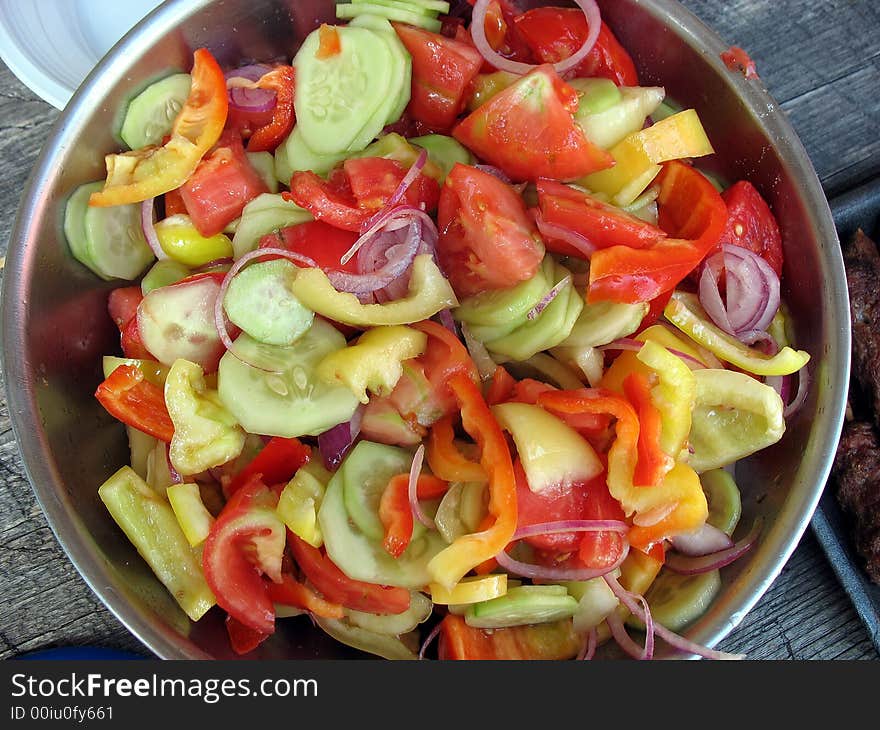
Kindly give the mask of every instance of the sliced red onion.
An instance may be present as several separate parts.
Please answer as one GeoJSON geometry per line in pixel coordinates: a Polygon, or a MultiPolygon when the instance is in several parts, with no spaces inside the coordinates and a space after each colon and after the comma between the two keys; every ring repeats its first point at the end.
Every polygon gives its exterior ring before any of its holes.
{"type": "Polygon", "coordinates": [[[436,230],[436,226],[428,214],[412,206],[400,206],[384,212],[370,220],[369,225],[348,251],[341,256],[339,264],[344,265],[365,245],[378,233],[384,229],[395,230],[408,224],[412,218],[420,218],[428,229],[436,230]]]}
{"type": "Polygon", "coordinates": [[[245,113],[264,113],[272,111],[277,106],[277,94],[274,90],[258,88],[232,87],[228,92],[230,108],[245,113]]]}
{"type": "Polygon", "coordinates": [[[670,538],[671,545],[680,553],[687,556],[698,557],[707,555],[731,548],[734,544],[733,540],[723,531],[707,523],[694,531],[677,535],[670,538]]]}
{"type": "Polygon", "coordinates": [[[227,86],[232,86],[236,83],[235,79],[243,79],[250,82],[255,82],[271,71],[272,67],[266,64],[249,64],[226,72],[225,77],[227,81],[227,86]]]}
{"type": "Polygon", "coordinates": [[[495,166],[483,164],[476,164],[475,168],[493,176],[511,186],[514,182],[499,168],[495,166]]]}
{"type": "Polygon", "coordinates": [[[588,631],[583,647],[575,659],[582,661],[587,661],[592,660],[595,655],[598,642],[598,633],[595,627],[588,631]]]}
{"type": "Polygon", "coordinates": [[[808,395],[810,380],[809,372],[805,366],[797,372],[798,380],[798,388],[794,399],[785,408],[783,412],[784,418],[788,418],[798,411],[803,405],[808,395]]]}
{"type": "Polygon", "coordinates": [[[435,625],[422,644],[418,656],[419,660],[424,660],[427,649],[439,635],[442,625],[442,620],[435,625]]]}
{"type": "MultiPolygon", "coordinates": [[[[522,75],[534,69],[535,65],[510,60],[496,52],[489,43],[485,32],[486,16],[491,0],[477,0],[474,4],[470,29],[475,46],[487,62],[498,69],[522,75]]],[[[585,14],[588,27],[588,34],[582,46],[570,57],[553,65],[556,72],[562,74],[576,67],[589,54],[596,42],[601,28],[601,15],[595,0],[575,0],[575,2],[585,14]]]]}
{"type": "Polygon", "coordinates": [[[639,646],[630,636],[619,614],[615,610],[607,617],[606,621],[614,639],[617,643],[628,655],[637,660],[653,660],[654,646],[654,628],[653,621],[648,604],[642,596],[636,596],[644,606],[644,614],[647,619],[646,626],[644,647],[639,646]]]}
{"type": "Polygon", "coordinates": [[[644,342],[630,338],[620,338],[607,344],[599,346],[597,349],[602,351],[613,350],[630,351],[639,352],[644,345],[644,342]]]}
{"type": "Polygon", "coordinates": [[[183,478],[175,468],[172,462],[170,455],[170,448],[165,448],[167,467],[171,478],[174,484],[180,484],[184,482],[183,478]]]}
{"type": "Polygon", "coordinates": [[[697,557],[671,552],[667,555],[665,566],[674,572],[683,575],[695,575],[719,569],[735,561],[753,547],[761,531],[762,521],[758,518],[747,535],[728,548],[708,554],[697,557]]]}
{"type": "Polygon", "coordinates": [[[141,228],[146,241],[148,245],[158,260],[165,260],[169,258],[162,248],[157,235],[153,219],[155,198],[151,198],[142,202],[141,207],[141,228]]]}
{"type": "Polygon", "coordinates": [[[715,324],[729,334],[735,334],[734,329],[729,319],[718,285],[718,281],[723,268],[724,256],[720,253],[712,256],[704,262],[699,282],[699,299],[706,312],[715,324]]]}
{"type": "Polygon", "coordinates": [[[492,358],[484,344],[475,338],[469,329],[466,323],[461,324],[462,335],[467,349],[476,367],[482,381],[486,381],[492,378],[495,372],[497,365],[492,358]]]}
{"type": "Polygon", "coordinates": [[[567,275],[550,289],[542,298],[527,314],[527,320],[535,320],[553,300],[566,288],[572,283],[571,275],[567,275]]]}
{"type": "Polygon", "coordinates": [[[408,496],[411,509],[414,516],[419,522],[430,529],[435,529],[436,526],[434,522],[423,510],[419,501],[417,492],[419,475],[420,475],[424,458],[425,449],[424,444],[420,444],[414,456],[409,475],[408,490],[408,496]]]}
{"type": "Polygon", "coordinates": [[[540,523],[518,527],[513,537],[514,541],[525,538],[552,534],[576,532],[614,532],[625,536],[629,530],[629,526],[621,520],[565,520],[556,522],[540,523]]]}
{"type": "Polygon", "coordinates": [[[233,258],[229,257],[223,257],[225,258],[216,259],[200,266],[193,270],[194,274],[212,271],[213,270],[224,267],[231,267],[234,262],[233,258]]]}
{"type": "Polygon", "coordinates": [[[318,436],[318,446],[325,467],[330,471],[335,471],[338,467],[353,444],[359,434],[365,408],[362,404],[357,409],[349,421],[337,425],[318,436]]]}
{"type": "Polygon", "coordinates": [[[742,659],[745,655],[732,654],[711,649],[690,641],[666,628],[661,624],[651,620],[649,613],[644,610],[640,604],[642,597],[630,592],[623,587],[613,575],[605,575],[604,579],[614,594],[626,607],[629,611],[647,626],[651,622],[652,633],[659,636],[676,649],[710,659],[742,659]]]}
{"type": "Polygon", "coordinates": [[[225,296],[234,277],[247,265],[254,260],[266,256],[276,256],[284,258],[295,264],[311,268],[317,268],[317,263],[308,257],[280,248],[259,248],[245,254],[237,260],[225,275],[214,305],[214,321],[219,337],[225,348],[241,361],[255,368],[269,372],[278,372],[278,371],[266,368],[263,364],[253,363],[242,357],[235,351],[234,344],[229,334],[227,320],[223,306],[225,296]]]}
{"type": "Polygon", "coordinates": [[[409,188],[420,175],[428,160],[428,154],[426,149],[422,149],[419,154],[416,160],[402,180],[395,192],[383,207],[383,210],[389,210],[398,205],[403,198],[409,188]]]}
{"type": "Polygon", "coordinates": [[[418,222],[414,220],[405,228],[394,231],[379,231],[371,242],[371,265],[375,267],[379,262],[383,262],[378,268],[372,268],[361,266],[363,259],[359,256],[359,267],[364,273],[353,274],[343,271],[331,271],[326,274],[336,290],[358,294],[370,294],[386,287],[404,274],[411,266],[416,256],[420,240],[420,227],[418,222]]]}
{"type": "Polygon", "coordinates": [[[442,309],[437,315],[439,322],[448,330],[457,337],[459,336],[458,330],[455,321],[451,312],[449,309],[442,309]]]}
{"type": "Polygon", "coordinates": [[[544,238],[562,241],[572,247],[583,255],[588,260],[598,248],[585,237],[569,229],[559,225],[547,222],[539,210],[533,210],[534,219],[539,232],[544,238]]]}
{"type": "Polygon", "coordinates": [[[618,568],[629,553],[629,543],[623,539],[623,548],[619,557],[614,564],[606,568],[595,569],[591,568],[555,568],[525,563],[514,559],[504,549],[496,556],[496,560],[501,567],[516,575],[532,579],[556,581],[584,581],[604,576],[618,568]]]}

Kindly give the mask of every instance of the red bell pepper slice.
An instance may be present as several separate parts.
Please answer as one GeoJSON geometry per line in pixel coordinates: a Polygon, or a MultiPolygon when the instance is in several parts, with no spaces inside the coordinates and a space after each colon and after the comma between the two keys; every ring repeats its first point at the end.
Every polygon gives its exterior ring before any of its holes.
{"type": "Polygon", "coordinates": [[[311,448],[295,438],[273,437],[255,457],[231,481],[226,491],[230,496],[254,476],[260,476],[265,484],[272,485],[289,481],[301,467],[308,463],[311,457],[311,448]]]}
{"type": "Polygon", "coordinates": [[[246,625],[231,615],[226,615],[225,624],[230,641],[230,644],[234,652],[239,655],[247,654],[255,649],[272,634],[263,632],[246,625]]]}
{"type": "Polygon", "coordinates": [[[323,23],[319,28],[319,48],[315,56],[318,60],[325,60],[341,53],[341,43],[337,27],[323,23]]]}
{"type": "Polygon", "coordinates": [[[292,175],[289,191],[282,192],[282,198],[293,202],[307,210],[317,219],[347,231],[359,232],[375,212],[359,208],[346,181],[340,180],[338,176],[331,176],[327,181],[310,171],[297,171],[292,175]]]}
{"type": "Polygon", "coordinates": [[[288,530],[288,542],[298,565],[309,581],[327,600],[353,610],[383,615],[404,613],[410,606],[410,592],[404,588],[378,585],[352,579],[346,575],[320,550],[307,543],[288,530]]]}
{"type": "MultiPolygon", "coordinates": [[[[411,540],[414,526],[413,512],[409,500],[409,473],[402,473],[392,477],[382,494],[379,507],[379,516],[385,530],[384,549],[395,558],[400,557],[407,548],[411,540]]],[[[448,488],[448,483],[432,475],[420,474],[416,486],[417,499],[435,499],[444,495],[448,488]]]]}
{"type": "Polygon", "coordinates": [[[276,91],[276,102],[271,121],[266,125],[255,130],[248,141],[247,148],[249,152],[271,151],[278,147],[285,138],[290,134],[295,122],[294,100],[295,88],[295,71],[291,66],[281,65],[276,67],[262,77],[257,82],[257,86],[262,89],[276,91]]]}
{"type": "Polygon", "coordinates": [[[507,401],[511,396],[516,385],[516,381],[502,365],[497,365],[494,372],[486,393],[486,400],[489,405],[495,405],[507,401]]]}
{"type": "Polygon", "coordinates": [[[651,400],[650,386],[644,374],[637,372],[633,372],[625,378],[623,384],[625,395],[638,414],[639,424],[639,435],[637,447],[638,457],[633,479],[635,486],[657,486],[672,466],[674,461],[662,449],[660,444],[662,429],[661,413],[651,400]]]}
{"type": "Polygon", "coordinates": [[[596,251],[591,258],[590,279],[587,301],[591,303],[604,300],[633,303],[652,300],[671,290],[689,274],[717,244],[727,223],[727,209],[721,196],[708,179],[695,169],[679,161],[666,162],[658,179],[660,183],[659,204],[659,224],[668,236],[650,248],[636,249],[626,246],[614,246],[596,251]]]}
{"type": "Polygon", "coordinates": [[[95,397],[109,413],[122,422],[167,443],[171,441],[174,431],[174,426],[167,409],[162,388],[146,380],[142,371],[134,365],[123,365],[118,367],[100,384],[95,393],[95,397]]]}

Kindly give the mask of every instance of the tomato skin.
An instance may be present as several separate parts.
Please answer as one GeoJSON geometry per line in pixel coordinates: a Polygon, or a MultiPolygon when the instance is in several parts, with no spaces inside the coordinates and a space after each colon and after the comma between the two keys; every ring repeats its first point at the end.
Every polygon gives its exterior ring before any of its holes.
{"type": "Polygon", "coordinates": [[[513,188],[490,174],[469,166],[456,164],[447,178],[441,192],[438,213],[439,242],[438,255],[441,265],[458,295],[469,296],[485,290],[505,288],[532,277],[536,272],[544,256],[544,246],[521,198],[513,188]]]}
{"type": "Polygon", "coordinates": [[[208,237],[221,233],[228,224],[240,216],[245,205],[260,194],[268,192],[268,187],[247,159],[239,134],[227,132],[223,135],[215,148],[201,161],[193,174],[180,189],[181,196],[193,223],[201,235],[208,237]]]}
{"type": "Polygon", "coordinates": [[[311,459],[311,448],[295,438],[272,437],[259,453],[232,479],[227,490],[228,495],[232,495],[253,477],[261,478],[264,483],[272,485],[288,481],[295,475],[296,471],[311,459]]]}
{"type": "Polygon", "coordinates": [[[762,257],[771,267],[777,275],[781,276],[784,258],[783,254],[781,233],[775,217],[767,203],[755,187],[749,181],[739,181],[722,193],[722,198],[727,206],[728,220],[726,227],[720,238],[718,250],[723,243],[732,244],[745,248],[762,257]]]}
{"type": "MultiPolygon", "coordinates": [[[[353,232],[337,228],[322,221],[318,220],[303,223],[281,229],[276,233],[264,235],[259,244],[259,248],[280,248],[304,255],[314,260],[324,272],[335,271],[344,271],[357,274],[357,256],[353,257],[344,264],[340,264],[340,259],[358,239],[358,235],[353,232]]],[[[267,255],[266,260],[272,258],[267,255]]]]}
{"type": "Polygon", "coordinates": [[[469,85],[484,63],[482,57],[471,45],[442,35],[400,23],[394,23],[394,28],[413,60],[411,100],[408,109],[414,119],[436,130],[449,130],[464,108],[469,85]]]}
{"type": "Polygon", "coordinates": [[[230,644],[234,652],[239,655],[244,655],[254,650],[270,636],[270,634],[253,629],[230,615],[226,615],[225,624],[230,641],[230,644]]]}
{"type": "MultiPolygon", "coordinates": [[[[556,63],[570,57],[583,45],[588,33],[588,27],[584,13],[578,9],[546,7],[541,7],[529,11],[517,17],[514,21],[516,29],[536,58],[542,63],[556,63]]],[[[607,25],[603,22],[595,45],[585,59],[569,73],[569,77],[600,77],[609,79],[619,86],[639,86],[639,80],[633,60],[607,25]]]]}
{"type": "MultiPolygon", "coordinates": [[[[599,249],[621,244],[633,248],[648,248],[667,235],[664,231],[644,221],[598,199],[553,180],[541,179],[537,181],[539,204],[543,219],[549,223],[566,228],[584,237],[599,249]]],[[[552,251],[584,258],[583,254],[564,242],[556,242],[545,237],[545,245],[552,251]]]]}
{"type": "Polygon", "coordinates": [[[294,173],[291,179],[289,192],[283,192],[282,197],[295,203],[308,211],[318,220],[347,231],[359,232],[373,213],[358,208],[350,190],[337,183],[332,176],[327,181],[310,171],[299,171],[294,173]]]}
{"type": "MultiPolygon", "coordinates": [[[[346,160],[343,166],[350,187],[359,208],[377,212],[392,198],[408,172],[407,168],[395,160],[382,158],[357,158],[346,160]]],[[[407,189],[402,202],[427,211],[436,210],[441,190],[437,181],[420,173],[407,189]]]]}
{"type": "Polygon", "coordinates": [[[111,317],[119,329],[123,330],[132,317],[136,315],[138,305],[143,298],[143,294],[139,286],[133,286],[129,287],[121,287],[111,291],[108,298],[108,311],[111,317]]]}
{"type": "Polygon", "coordinates": [[[500,168],[512,179],[518,181],[534,181],[542,177],[571,182],[595,171],[611,167],[614,163],[610,154],[590,141],[572,115],[578,104],[576,91],[560,78],[550,64],[538,67],[495,96],[468,116],[453,129],[453,136],[482,159],[500,168]]]}

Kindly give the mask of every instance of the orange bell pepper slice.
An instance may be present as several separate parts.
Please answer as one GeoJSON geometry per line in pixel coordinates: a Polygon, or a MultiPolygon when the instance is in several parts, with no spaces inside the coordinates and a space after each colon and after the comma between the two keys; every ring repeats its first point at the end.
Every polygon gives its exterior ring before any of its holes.
{"type": "Polygon", "coordinates": [[[228,112],[228,98],[225,78],[222,69],[209,51],[203,48],[195,51],[190,94],[174,122],[170,138],[163,146],[148,146],[141,149],[106,156],[107,176],[103,190],[93,193],[88,203],[93,206],[112,206],[142,202],[179,188],[193,173],[201,159],[217,142],[224,128],[228,112]]]}
{"type": "MultiPolygon", "coordinates": [[[[409,545],[412,538],[414,523],[413,511],[409,501],[409,473],[402,473],[391,478],[380,499],[379,516],[385,530],[384,549],[392,556],[396,558],[403,554],[409,545]]],[[[435,499],[444,495],[448,488],[448,483],[432,475],[420,474],[416,486],[417,499],[435,499]]]]}
{"type": "Polygon", "coordinates": [[[455,445],[454,438],[453,420],[451,416],[447,416],[437,421],[430,430],[426,447],[426,459],[434,475],[448,482],[487,482],[487,475],[481,465],[464,457],[455,445]]]}
{"type": "Polygon", "coordinates": [[[491,527],[480,532],[461,536],[430,560],[428,568],[432,580],[450,589],[465,575],[479,564],[497,555],[512,539],[516,529],[517,511],[515,480],[511,456],[504,434],[485,401],[477,384],[466,374],[458,372],[449,379],[449,386],[461,409],[463,427],[481,448],[481,464],[489,478],[489,513],[496,518],[491,527]]]}
{"type": "Polygon", "coordinates": [[[95,393],[95,397],[109,413],[122,422],[167,443],[171,441],[174,431],[174,426],[165,404],[163,388],[146,380],[143,372],[135,365],[120,365],[99,386],[95,393]]]}
{"type": "Polygon", "coordinates": [[[279,584],[267,582],[269,597],[273,603],[300,608],[323,618],[342,619],[345,615],[344,607],[339,604],[327,601],[310,588],[296,580],[290,574],[282,574],[282,582],[279,584]]]}
{"type": "Polygon", "coordinates": [[[493,374],[486,393],[486,400],[489,405],[496,405],[508,400],[511,396],[516,385],[516,381],[502,365],[497,365],[493,374]]]}
{"type": "Polygon", "coordinates": [[[634,484],[641,486],[657,486],[674,464],[674,460],[664,452],[661,446],[662,430],[662,415],[651,399],[651,387],[646,377],[641,372],[633,372],[624,379],[624,392],[638,414],[640,428],[637,446],[638,458],[634,474],[634,484]]]}
{"type": "Polygon", "coordinates": [[[295,70],[290,66],[282,65],[276,67],[259,79],[256,83],[258,88],[276,91],[276,102],[271,121],[266,125],[255,130],[248,141],[247,148],[249,152],[271,151],[278,147],[291,132],[295,123],[294,99],[295,93],[295,70]]]}
{"type": "Polygon", "coordinates": [[[267,485],[274,485],[289,481],[296,473],[298,469],[309,462],[312,452],[311,447],[303,443],[297,438],[276,437],[271,438],[255,457],[237,474],[233,478],[226,490],[228,496],[232,495],[254,475],[259,475],[267,485]]]}

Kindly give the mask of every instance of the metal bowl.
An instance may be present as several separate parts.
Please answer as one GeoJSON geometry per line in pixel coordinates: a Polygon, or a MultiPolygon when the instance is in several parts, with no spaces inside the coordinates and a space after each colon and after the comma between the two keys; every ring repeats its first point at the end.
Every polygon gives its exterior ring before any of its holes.
{"type": "MultiPolygon", "coordinates": [[[[96,495],[97,487],[128,458],[124,431],[91,397],[101,378],[101,356],[118,348],[118,333],[105,311],[110,284],[100,282],[71,258],[61,232],[66,197],[80,183],[104,177],[103,155],[117,149],[111,132],[127,96],[173,67],[189,68],[193,49],[206,45],[227,68],[248,60],[291,56],[309,31],[334,17],[332,0],[170,0],[138,25],[102,61],[67,106],[43,151],[24,194],[10,244],[3,286],[3,349],[10,413],[30,480],[52,527],[76,568],[108,608],[153,652],[163,658],[232,658],[220,613],[212,612],[197,624],[190,623],[115,525],[96,495]]],[[[796,547],[825,485],[842,423],[849,372],[850,335],[847,292],[839,244],[823,191],[802,145],[780,109],[758,81],[749,81],[725,68],[718,55],[726,48],[719,37],[673,0],[600,0],[604,18],[633,55],[643,83],[663,85],[671,98],[698,111],[717,152],[704,164],[725,179],[749,178],[769,200],[781,224],[786,256],[783,292],[795,318],[798,345],[811,353],[811,394],[779,444],[739,464],[737,478],[743,492],[744,523],[763,515],[765,528],[758,547],[723,572],[723,590],[706,614],[685,631],[692,640],[713,646],[734,628],[770,585],[796,547]]],[[[260,657],[323,658],[358,656],[300,621],[287,622],[257,651],[260,657]]]]}

